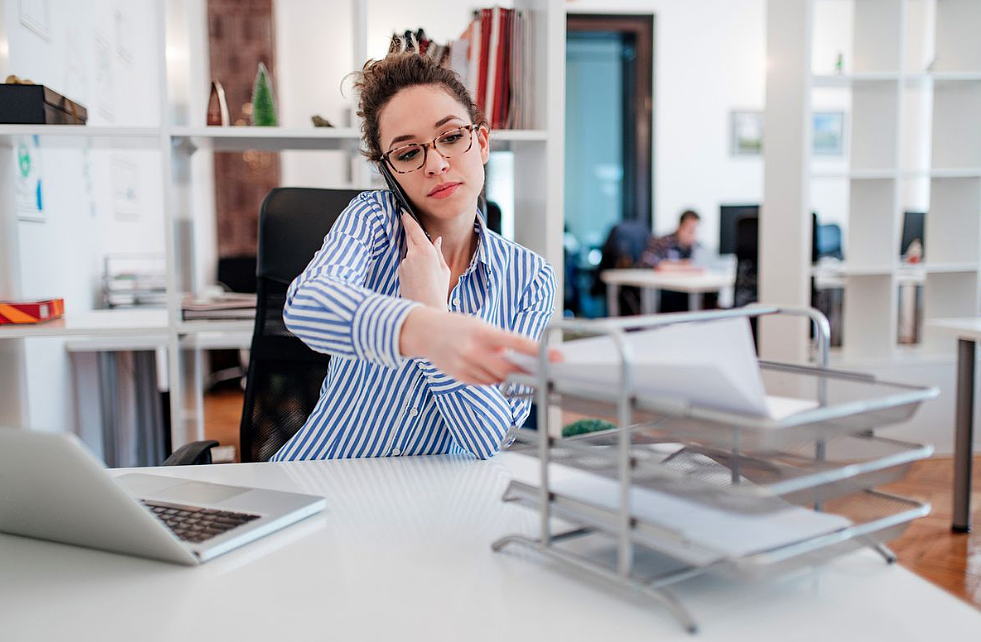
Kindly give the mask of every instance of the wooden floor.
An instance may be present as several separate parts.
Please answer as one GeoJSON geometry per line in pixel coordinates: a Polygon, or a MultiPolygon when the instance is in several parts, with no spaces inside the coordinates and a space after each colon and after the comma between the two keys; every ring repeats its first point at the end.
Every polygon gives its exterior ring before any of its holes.
{"type": "MultiPolygon", "coordinates": [[[[972,507],[974,532],[969,534],[954,534],[950,532],[953,467],[951,457],[937,457],[916,463],[904,480],[881,488],[886,491],[932,504],[931,515],[914,522],[902,537],[891,543],[890,547],[898,554],[900,564],[981,610],[981,455],[974,459],[975,474],[972,507]]],[[[205,395],[205,411],[206,438],[218,440],[223,445],[235,445],[238,453],[238,433],[243,393],[234,390],[205,395]]]]}

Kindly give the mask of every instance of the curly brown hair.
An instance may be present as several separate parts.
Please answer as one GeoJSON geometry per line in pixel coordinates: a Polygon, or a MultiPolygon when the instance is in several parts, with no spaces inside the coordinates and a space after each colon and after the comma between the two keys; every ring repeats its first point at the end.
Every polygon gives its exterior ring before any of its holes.
{"type": "Polygon", "coordinates": [[[457,74],[428,57],[412,51],[397,53],[390,53],[381,59],[368,61],[360,72],[355,72],[353,87],[359,96],[358,116],[362,119],[362,141],[364,145],[363,154],[373,161],[380,162],[382,154],[380,143],[379,118],[380,112],[399,91],[405,88],[418,85],[434,85],[442,87],[466,109],[473,123],[486,126],[486,120],[457,74]]]}

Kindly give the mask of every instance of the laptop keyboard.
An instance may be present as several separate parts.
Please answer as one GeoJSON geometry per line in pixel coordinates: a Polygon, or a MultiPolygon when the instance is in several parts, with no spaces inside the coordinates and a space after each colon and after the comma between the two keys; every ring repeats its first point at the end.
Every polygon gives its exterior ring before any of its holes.
{"type": "Polygon", "coordinates": [[[182,540],[192,543],[200,543],[227,532],[237,527],[259,518],[259,515],[226,511],[153,501],[139,500],[144,505],[182,540]]]}

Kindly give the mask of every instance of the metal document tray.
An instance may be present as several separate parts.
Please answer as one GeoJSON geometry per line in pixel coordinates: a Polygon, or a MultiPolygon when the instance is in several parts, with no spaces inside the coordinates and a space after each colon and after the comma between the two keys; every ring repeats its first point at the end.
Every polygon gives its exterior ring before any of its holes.
{"type": "MultiPolygon", "coordinates": [[[[763,512],[784,507],[787,502],[801,505],[812,504],[898,480],[904,476],[913,462],[931,456],[933,447],[868,435],[846,436],[827,443],[820,459],[813,444],[777,450],[731,452],[694,445],[666,442],[643,427],[631,431],[630,457],[632,462],[631,484],[683,497],[732,511],[745,512],[763,512]]],[[[559,440],[550,450],[549,461],[617,480],[619,475],[616,459],[617,429],[559,440]]],[[[520,441],[510,451],[536,456],[535,436],[516,435],[520,441]]]]}
{"type": "MultiPolygon", "coordinates": [[[[649,427],[667,439],[698,442],[727,450],[765,450],[797,445],[808,441],[827,440],[840,435],[853,434],[904,421],[911,417],[923,401],[934,398],[940,393],[936,387],[921,387],[880,381],[871,376],[837,371],[822,368],[760,362],[762,377],[767,394],[812,401],[816,407],[777,420],[696,406],[683,399],[664,397],[639,397],[623,390],[633,410],[632,423],[649,427]]],[[[571,411],[616,422],[618,394],[575,382],[551,380],[550,402],[571,411]]],[[[534,376],[515,376],[513,382],[533,387],[538,385],[534,376]]]]}
{"type": "MultiPolygon", "coordinates": [[[[631,520],[630,538],[636,544],[681,561],[692,570],[742,578],[767,579],[799,568],[818,565],[853,550],[885,543],[900,536],[912,521],[929,513],[930,505],[872,490],[868,490],[834,500],[825,506],[825,512],[841,515],[850,519],[853,525],[812,538],[768,550],[763,550],[742,556],[732,557],[697,544],[678,533],[636,517],[631,520]]],[[[580,499],[552,492],[551,510],[555,517],[615,539],[620,532],[619,511],[588,503],[580,499]]],[[[540,492],[537,487],[513,480],[505,492],[504,499],[540,511],[540,492]]]]}
{"type": "Polygon", "coordinates": [[[872,547],[889,563],[897,558],[883,543],[900,535],[911,520],[929,514],[929,505],[867,489],[899,478],[913,461],[930,455],[932,448],[872,437],[872,430],[908,419],[923,401],[937,396],[937,389],[882,382],[871,376],[830,370],[830,325],[818,310],[763,305],[730,310],[592,321],[552,320],[541,341],[535,376],[515,375],[508,380],[519,387],[510,394],[529,396],[533,389],[538,409],[538,431],[516,430],[517,449],[535,455],[541,476],[512,481],[503,498],[539,510],[539,537],[511,533],[491,544],[496,552],[514,544],[534,549],[549,559],[646,596],[668,609],[690,633],[698,630],[694,617],[666,587],[707,572],[759,578],[819,563],[859,547],[872,547]],[[795,413],[775,419],[729,412],[681,398],[659,395],[636,378],[627,332],[684,323],[772,315],[807,318],[813,326],[818,367],[759,362],[765,394],[808,402],[795,413]],[[573,371],[557,377],[548,360],[547,346],[553,332],[609,336],[618,354],[617,381],[598,382],[573,371]],[[612,421],[617,430],[566,439],[553,438],[543,427],[552,427],[557,408],[612,421]],[[634,550],[648,552],[669,568],[652,575],[636,563],[634,550]],[[555,465],[590,471],[594,478],[584,483],[555,465]],[[581,554],[594,540],[606,553],[598,558],[581,554]],[[813,503],[815,512],[806,516],[803,505],[813,503]],[[848,519],[823,518],[827,513],[848,519]]]}

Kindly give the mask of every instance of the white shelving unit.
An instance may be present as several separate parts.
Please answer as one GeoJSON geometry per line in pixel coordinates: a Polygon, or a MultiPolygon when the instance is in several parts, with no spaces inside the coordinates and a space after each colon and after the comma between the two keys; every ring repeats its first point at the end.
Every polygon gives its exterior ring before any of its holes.
{"type": "MultiPolygon", "coordinates": [[[[198,288],[194,265],[214,262],[215,250],[202,250],[201,240],[213,237],[213,191],[210,152],[236,151],[337,150],[355,155],[361,138],[359,128],[204,127],[208,89],[206,4],[200,0],[157,0],[157,15],[159,55],[160,127],[138,127],[0,125],[0,152],[20,137],[37,135],[44,148],[150,149],[161,153],[167,281],[167,310],[149,312],[122,310],[68,313],[64,320],[33,328],[0,328],[0,364],[19,381],[0,396],[7,409],[0,417],[0,422],[18,424],[16,397],[22,395],[24,364],[15,342],[32,337],[99,337],[152,335],[156,346],[162,333],[166,335],[173,447],[204,436],[200,389],[202,383],[200,349],[249,345],[252,321],[182,321],[181,299],[198,288]]],[[[515,0],[513,7],[531,11],[535,94],[530,101],[535,127],[528,130],[491,132],[492,149],[514,152],[515,240],[540,253],[554,265],[561,293],[562,260],[565,6],[563,0],[515,0]]],[[[0,203],[0,252],[0,295],[20,296],[16,263],[16,228],[12,198],[8,193],[0,203]]],[[[369,5],[392,0],[351,0],[352,56],[358,63],[386,52],[368,51],[369,5]]],[[[354,170],[349,187],[370,188],[368,172],[354,170]]],[[[8,149],[0,163],[0,171],[11,170],[8,149]]]]}
{"type": "MultiPolygon", "coordinates": [[[[898,257],[904,211],[911,209],[908,194],[928,194],[924,254],[929,263],[923,265],[924,318],[975,316],[981,311],[981,129],[981,46],[976,35],[981,27],[981,2],[969,0],[811,0],[811,11],[850,11],[851,36],[843,74],[828,73],[818,65],[827,61],[811,61],[810,100],[805,119],[833,92],[839,92],[847,107],[850,135],[847,167],[828,170],[814,163],[805,179],[810,193],[826,187],[829,181],[847,181],[846,264],[841,267],[845,285],[842,359],[888,359],[897,353],[898,288],[906,282],[897,277],[906,269],[898,257]]],[[[919,351],[926,353],[952,349],[950,341],[933,341],[928,335],[919,351]]]]}

